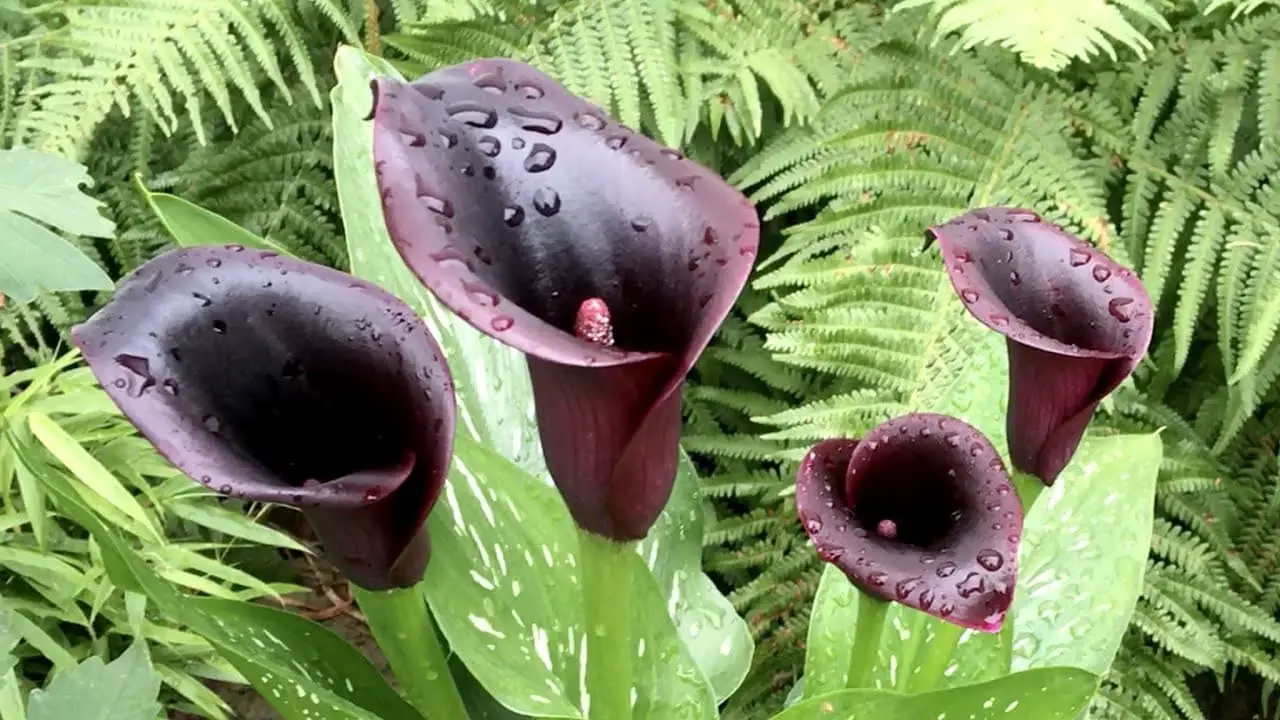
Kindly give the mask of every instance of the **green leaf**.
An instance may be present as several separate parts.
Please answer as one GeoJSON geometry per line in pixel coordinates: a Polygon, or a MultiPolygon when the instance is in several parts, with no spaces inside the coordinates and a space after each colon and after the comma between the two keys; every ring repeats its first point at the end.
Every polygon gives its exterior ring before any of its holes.
{"type": "Polygon", "coordinates": [[[114,224],[98,213],[100,203],[81,192],[80,185],[92,185],[92,180],[82,165],[62,157],[23,148],[0,150],[0,293],[18,302],[27,302],[43,292],[86,290],[111,290],[115,285],[107,274],[74,245],[50,230],[45,225],[76,235],[107,238],[115,234],[114,224]]]}
{"type": "Polygon", "coordinates": [[[267,238],[261,238],[219,215],[179,197],[165,193],[152,193],[135,175],[135,185],[153,212],[166,228],[179,246],[184,247],[236,244],[251,248],[274,251],[284,255],[293,255],[288,249],[267,238]]]}
{"type": "Polygon", "coordinates": [[[98,657],[90,657],[76,666],[56,673],[47,688],[32,690],[28,703],[28,720],[154,720],[161,708],[158,697],[162,680],[153,668],[144,643],[135,641],[123,654],[107,665],[98,657]]]}
{"type": "Polygon", "coordinates": [[[299,552],[310,553],[307,549],[289,536],[267,525],[256,522],[239,512],[230,511],[212,503],[211,498],[202,494],[194,497],[170,502],[165,507],[175,515],[190,522],[226,535],[246,540],[254,544],[285,548],[299,552]]]}
{"type": "MultiPolygon", "coordinates": [[[[373,169],[371,128],[366,118],[372,99],[368,82],[375,76],[401,77],[387,62],[345,46],[338,51],[335,64],[340,83],[333,93],[336,179],[344,219],[352,272],[390,290],[415,309],[423,318],[445,352],[455,380],[461,432],[513,462],[543,484],[550,484],[534,419],[532,392],[523,356],[479,332],[441,305],[406,267],[387,235],[373,169]]],[[[697,475],[685,459],[671,501],[651,533],[651,540],[639,548],[668,598],[667,606],[684,639],[719,698],[727,697],[740,684],[751,662],[751,643],[746,625],[701,570],[701,516],[695,521],[691,515],[699,505],[697,475]]],[[[479,538],[489,538],[487,525],[478,525],[479,538]]],[[[572,534],[571,524],[562,531],[572,534]]]]}
{"type": "MultiPolygon", "coordinates": [[[[556,490],[527,475],[500,455],[459,436],[454,466],[442,504],[427,520],[434,553],[423,585],[442,633],[479,682],[503,705],[522,714],[546,718],[580,718],[584,626],[577,556],[577,533],[556,490]]],[[[643,572],[642,558],[632,558],[637,565],[632,601],[637,648],[635,720],[699,720],[715,717],[715,699],[711,687],[676,632],[667,611],[665,599],[651,573],[643,572]]]]}
{"type": "Polygon", "coordinates": [[[287,720],[420,720],[420,716],[388,685],[383,677],[363,655],[325,627],[289,612],[243,601],[189,596],[178,591],[141,560],[127,545],[84,504],[69,482],[56,474],[46,478],[47,489],[58,496],[62,512],[89,531],[98,543],[105,563],[116,585],[142,590],[171,621],[204,638],[287,720]]]}
{"type": "Polygon", "coordinates": [[[1072,720],[1087,705],[1097,686],[1098,677],[1076,668],[1054,667],[1030,670],[981,683],[913,695],[880,690],[846,690],[827,694],[801,702],[774,716],[773,720],[965,720],[1072,720]]]}
{"type": "Polygon", "coordinates": [[[1043,492],[1025,522],[1013,612],[1015,623],[1013,670],[1056,665],[1072,665],[1101,675],[1110,668],[1139,596],[1152,533],[1155,485],[1163,451],[1158,434],[1087,437],[1057,482],[1043,492]]]}
{"type": "Polygon", "coordinates": [[[749,627],[702,569],[702,548],[705,520],[696,468],[682,450],[671,499],[646,539],[637,548],[668,600],[668,610],[686,646],[712,685],[718,701],[724,701],[737,690],[750,670],[754,647],[749,627]]]}
{"type": "MultiPolygon", "coordinates": [[[[814,602],[807,639],[804,675],[806,699],[844,688],[852,651],[852,642],[858,614],[858,591],[838,568],[829,564],[824,570],[814,602]]],[[[888,611],[872,682],[877,687],[902,689],[935,638],[949,636],[937,634],[943,621],[895,603],[888,611]]],[[[994,679],[1007,674],[1010,666],[1012,625],[1006,625],[1006,630],[998,634],[981,633],[970,630],[963,631],[952,652],[951,659],[939,683],[941,687],[954,687],[994,679]]]]}

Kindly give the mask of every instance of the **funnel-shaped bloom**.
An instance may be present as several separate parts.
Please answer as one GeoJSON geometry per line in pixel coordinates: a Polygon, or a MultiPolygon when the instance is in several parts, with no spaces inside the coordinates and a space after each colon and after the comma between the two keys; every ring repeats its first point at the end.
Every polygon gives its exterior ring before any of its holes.
{"type": "Polygon", "coordinates": [[[938,241],[952,284],[972,316],[1007,338],[1009,363],[1009,407],[1007,421],[1010,455],[1014,467],[1051,485],[1070,460],[1099,402],[1132,372],[1148,348],[1153,332],[1153,308],[1146,290],[1134,274],[1099,251],[1028,210],[1005,208],[975,210],[928,230],[927,237],[938,241]]]}
{"type": "Polygon", "coordinates": [[[375,161],[388,231],[408,266],[441,301],[475,328],[527,354],[544,454],[551,473],[576,522],[587,530],[619,541],[643,538],[669,498],[676,466],[681,382],[741,292],[756,254],[759,228],[755,211],[745,199],[713,173],[621,125],[534,68],[510,60],[481,60],[435,71],[412,84],[381,78],[374,83],[375,161]]]}
{"type": "Polygon", "coordinates": [[[862,441],[837,439],[820,442],[808,452],[797,475],[796,496],[799,518],[822,557],[842,570],[853,584],[870,595],[912,607],[956,625],[988,632],[999,632],[1012,601],[1023,518],[1022,508],[1000,458],[988,439],[970,425],[949,416],[922,413],[898,417],[875,428],[862,441]]]}
{"type": "Polygon", "coordinates": [[[106,392],[157,450],[185,473],[221,494],[300,507],[316,532],[328,557],[354,583],[373,590],[410,586],[421,578],[429,552],[423,521],[442,488],[450,460],[455,409],[451,378],[437,345],[413,312],[393,296],[352,276],[314,264],[235,246],[175,250],[151,260],[123,283],[105,307],[73,331],[73,339],[106,392]]]}

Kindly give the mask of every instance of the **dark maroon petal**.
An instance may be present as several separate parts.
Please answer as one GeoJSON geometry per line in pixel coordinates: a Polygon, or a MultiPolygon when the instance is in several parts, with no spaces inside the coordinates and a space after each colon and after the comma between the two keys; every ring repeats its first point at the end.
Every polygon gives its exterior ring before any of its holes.
{"type": "Polygon", "coordinates": [[[488,59],[438,70],[411,84],[383,78],[374,83],[375,162],[389,236],[410,268],[443,303],[479,330],[529,355],[545,456],[577,522],[590,530],[619,540],[644,537],[669,495],[675,460],[678,414],[670,409],[685,376],[737,298],[750,272],[758,241],[758,218],[748,202],[715,174],[619,124],[536,69],[511,60],[488,59]],[[584,302],[590,310],[582,337],[573,332],[584,302]],[[591,319],[606,309],[609,328],[597,328],[591,319]]]}
{"type": "Polygon", "coordinates": [[[1153,308],[1145,288],[1133,272],[1030,210],[1006,208],[977,209],[927,231],[927,236],[938,241],[951,282],[969,311],[980,321],[1008,339],[1010,367],[1008,427],[1010,453],[1015,469],[1035,475],[1050,486],[1070,459],[1098,403],[1132,373],[1149,346],[1153,329],[1153,308]]]}
{"type": "Polygon", "coordinates": [[[154,258],[121,284],[111,301],[71,335],[112,400],[165,457],[187,474],[224,495],[297,506],[307,515],[330,558],[353,582],[370,589],[413,585],[421,576],[428,555],[423,522],[441,490],[450,460],[455,407],[450,375],[436,343],[410,309],[388,293],[344,273],[271,253],[230,246],[176,250],[154,258]]]}
{"type": "Polygon", "coordinates": [[[1012,601],[1023,514],[1001,459],[987,438],[970,425],[949,416],[922,413],[898,417],[877,427],[862,440],[826,440],[811,448],[798,471],[796,496],[799,518],[823,558],[841,569],[862,592],[912,607],[954,624],[986,632],[999,632],[1012,601]]]}

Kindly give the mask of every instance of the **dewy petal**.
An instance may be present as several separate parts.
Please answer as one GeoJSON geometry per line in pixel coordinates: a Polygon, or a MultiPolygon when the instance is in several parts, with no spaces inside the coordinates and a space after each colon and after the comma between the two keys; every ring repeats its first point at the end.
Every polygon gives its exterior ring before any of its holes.
{"type": "Polygon", "coordinates": [[[235,246],[175,250],[152,259],[123,283],[109,303],[73,332],[73,339],[108,394],[145,437],[178,468],[220,494],[299,507],[314,527],[329,558],[355,583],[371,589],[413,585],[420,578],[428,555],[423,522],[442,488],[451,453],[455,406],[451,379],[437,345],[415,314],[395,297],[352,276],[314,264],[235,246]]]}
{"type": "Polygon", "coordinates": [[[986,208],[969,212],[928,231],[927,236],[938,241],[950,280],[966,307],[978,320],[1007,338],[1010,366],[1008,432],[1011,458],[1016,469],[1036,476],[1051,485],[1072,456],[1099,402],[1133,372],[1150,344],[1153,328],[1153,306],[1143,285],[1132,271],[1028,209],[986,208]]]}
{"type": "Polygon", "coordinates": [[[799,518],[824,559],[840,568],[862,592],[912,607],[954,624],[986,632],[999,632],[1012,601],[1023,518],[1022,508],[1000,458],[988,439],[972,426],[949,416],[921,413],[898,417],[876,427],[861,441],[837,439],[824,441],[811,448],[797,474],[796,495],[799,518]]]}
{"type": "Polygon", "coordinates": [[[575,519],[588,530],[620,540],[642,538],[667,501],[677,458],[678,398],[680,383],[732,306],[745,283],[756,255],[759,227],[755,211],[743,197],[713,173],[616,122],[536,69],[511,60],[487,59],[438,70],[411,84],[382,78],[374,82],[375,165],[389,235],[410,268],[441,301],[477,329],[529,355],[545,456],[575,519]],[[574,334],[575,319],[584,302],[599,300],[608,311],[613,344],[591,342],[574,334]]]}

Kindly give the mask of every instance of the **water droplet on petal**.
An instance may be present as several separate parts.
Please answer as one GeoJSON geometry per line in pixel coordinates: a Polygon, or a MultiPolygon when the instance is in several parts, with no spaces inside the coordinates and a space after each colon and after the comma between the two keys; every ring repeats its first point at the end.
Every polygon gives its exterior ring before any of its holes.
{"type": "Polygon", "coordinates": [[[652,220],[645,216],[639,216],[631,220],[631,228],[637,232],[645,232],[652,224],[652,220]]]}
{"type": "Polygon", "coordinates": [[[498,139],[488,135],[480,137],[476,142],[476,146],[482,154],[488,157],[496,157],[501,152],[501,145],[498,139]]]}
{"type": "Polygon", "coordinates": [[[492,108],[473,102],[459,102],[447,106],[446,111],[451,117],[470,126],[480,128],[491,128],[495,126],[497,121],[497,114],[492,108]]]}
{"type": "Polygon", "coordinates": [[[216,434],[220,432],[221,426],[220,420],[215,416],[211,414],[207,414],[202,419],[202,423],[204,427],[208,432],[216,434]]]}
{"type": "Polygon", "coordinates": [[[992,549],[983,549],[977,553],[976,560],[980,566],[989,571],[995,571],[999,569],[1003,566],[1004,559],[1001,553],[992,549]]]}
{"type": "Polygon", "coordinates": [[[521,83],[516,86],[516,90],[522,94],[527,99],[534,100],[542,98],[545,94],[543,89],[531,83],[521,83]]]}
{"type": "Polygon", "coordinates": [[[563,125],[561,119],[554,114],[546,111],[528,109],[520,106],[510,108],[509,113],[519,119],[521,128],[527,131],[547,135],[551,135],[560,131],[563,125]]]}
{"type": "Polygon", "coordinates": [[[1103,265],[1095,265],[1092,271],[1092,275],[1095,280],[1100,283],[1104,282],[1111,277],[1111,270],[1103,265]]]}
{"type": "Polygon", "coordinates": [[[820,532],[823,528],[823,524],[821,520],[816,518],[811,518],[805,522],[805,528],[807,532],[811,534],[820,532]]]}
{"type": "Polygon", "coordinates": [[[193,292],[192,296],[200,302],[201,307],[207,307],[211,305],[213,301],[210,297],[201,293],[193,292]]]}
{"type": "Polygon", "coordinates": [[[556,151],[550,146],[544,143],[535,142],[523,163],[524,169],[531,173],[539,173],[550,169],[554,164],[556,160],[556,151]]]}
{"type": "Polygon", "coordinates": [[[213,331],[217,334],[225,334],[227,331],[227,326],[225,322],[221,320],[214,320],[212,323],[212,327],[213,331]]]}
{"type": "Polygon", "coordinates": [[[428,209],[447,218],[453,218],[455,213],[453,205],[449,200],[429,194],[423,193],[418,195],[419,198],[428,209]]]}
{"type": "Polygon", "coordinates": [[[490,324],[495,331],[502,332],[510,329],[514,325],[514,321],[512,318],[505,316],[499,316],[492,319],[490,324]]]}
{"type": "Polygon", "coordinates": [[[906,600],[922,582],[922,578],[917,577],[902,580],[897,583],[895,587],[895,593],[899,600],[906,600]]]}
{"type": "Polygon", "coordinates": [[[967,303],[973,303],[978,301],[980,297],[978,291],[971,289],[963,289],[960,293],[963,300],[967,303]]]}
{"type": "Polygon", "coordinates": [[[627,142],[627,136],[616,135],[607,138],[605,143],[608,148],[614,150],[618,150],[624,147],[627,142]]]}
{"type": "Polygon", "coordinates": [[[869,574],[867,578],[870,583],[878,587],[881,587],[885,585],[888,579],[888,574],[881,571],[877,571],[869,574]]]}
{"type": "Polygon", "coordinates": [[[1111,316],[1123,323],[1129,322],[1132,318],[1131,311],[1127,308],[1135,301],[1131,298],[1112,298],[1108,304],[1108,311],[1111,316]]]}
{"type": "Polygon", "coordinates": [[[511,227],[516,227],[523,223],[525,216],[525,212],[521,206],[509,206],[504,208],[503,213],[503,220],[505,224],[511,227]]]}
{"type": "Polygon", "coordinates": [[[946,578],[955,573],[957,566],[951,562],[942,563],[937,569],[936,573],[939,578],[946,578]]]}
{"type": "Polygon", "coordinates": [[[551,217],[555,215],[560,211],[561,205],[561,200],[559,194],[552,189],[543,187],[535,191],[533,198],[533,206],[540,214],[546,217],[551,217]]]}
{"type": "Polygon", "coordinates": [[[877,525],[877,534],[882,538],[889,540],[897,539],[898,534],[898,527],[895,521],[891,519],[882,519],[877,525]]]}
{"type": "Polygon", "coordinates": [[[602,130],[606,125],[606,121],[602,118],[595,114],[590,112],[580,112],[575,117],[575,119],[581,127],[590,130],[602,130]]]}
{"type": "Polygon", "coordinates": [[[1087,264],[1091,259],[1091,254],[1087,251],[1076,249],[1072,249],[1069,253],[1069,261],[1072,267],[1079,267],[1087,264]]]}
{"type": "Polygon", "coordinates": [[[1009,277],[1011,284],[1015,286],[1020,285],[1021,281],[1020,275],[1015,271],[1011,271],[1009,277]]]}

